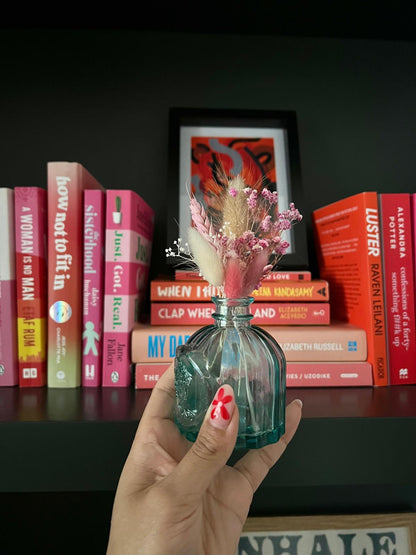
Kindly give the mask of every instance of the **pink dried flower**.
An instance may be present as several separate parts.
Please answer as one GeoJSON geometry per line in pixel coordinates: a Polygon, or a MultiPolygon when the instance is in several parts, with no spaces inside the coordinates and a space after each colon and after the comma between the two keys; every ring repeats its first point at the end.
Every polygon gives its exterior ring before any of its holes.
{"type": "Polygon", "coordinates": [[[251,192],[247,200],[247,203],[250,209],[254,210],[256,208],[257,204],[257,191],[255,190],[251,190],[251,192]]]}
{"type": "Polygon", "coordinates": [[[270,202],[270,204],[277,204],[278,200],[278,195],[277,191],[271,191],[266,188],[263,188],[260,194],[270,202]]]}
{"type": "Polygon", "coordinates": [[[261,231],[268,232],[270,231],[271,225],[271,215],[267,215],[262,221],[260,225],[260,227],[261,231]]]}

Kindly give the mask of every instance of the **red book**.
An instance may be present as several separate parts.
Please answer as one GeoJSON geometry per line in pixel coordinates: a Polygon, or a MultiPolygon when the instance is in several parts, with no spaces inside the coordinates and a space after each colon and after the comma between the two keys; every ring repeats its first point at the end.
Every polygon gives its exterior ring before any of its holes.
{"type": "Polygon", "coordinates": [[[15,221],[16,255],[17,320],[18,340],[19,374],[19,387],[36,387],[45,386],[47,382],[46,356],[47,342],[47,294],[45,284],[47,280],[47,190],[39,187],[15,187],[15,221]]]}
{"type": "Polygon", "coordinates": [[[411,215],[412,213],[411,222],[412,237],[413,257],[413,268],[415,283],[416,281],[416,193],[412,193],[410,196],[411,202],[411,215]]]}
{"type": "MultiPolygon", "coordinates": [[[[357,326],[343,322],[333,322],[329,325],[313,326],[304,325],[300,326],[281,326],[265,325],[259,326],[273,336],[283,350],[288,362],[301,361],[365,361],[367,357],[367,342],[365,330],[357,326]]],[[[131,341],[132,362],[171,362],[175,355],[177,346],[185,343],[194,332],[198,330],[200,326],[177,325],[173,326],[153,326],[149,324],[136,323],[133,329],[131,341]]]]}
{"type": "Polygon", "coordinates": [[[0,257],[0,386],[13,386],[18,384],[17,324],[16,282],[15,251],[15,227],[14,204],[14,189],[3,187],[0,190],[0,236],[1,240],[0,257]]]}
{"type": "MultiPolygon", "coordinates": [[[[271,271],[263,281],[265,282],[272,281],[308,281],[312,280],[311,273],[312,272],[304,270],[306,271],[271,271]]],[[[200,281],[204,279],[201,274],[197,271],[188,270],[184,270],[176,269],[175,272],[175,279],[179,281],[183,281],[196,280],[200,281]]]]}
{"type": "Polygon", "coordinates": [[[163,374],[169,367],[171,363],[136,363],[134,366],[134,381],[135,389],[152,389],[156,383],[163,374]]]}
{"type": "Polygon", "coordinates": [[[382,236],[383,268],[384,276],[386,319],[388,346],[388,356],[390,384],[416,384],[416,376],[415,284],[413,251],[412,216],[410,193],[384,193],[379,195],[382,236]]]}
{"type": "MultiPolygon", "coordinates": [[[[288,388],[299,387],[349,387],[372,386],[373,382],[371,365],[366,361],[351,362],[306,362],[288,362],[286,370],[286,385],[288,388]]],[[[135,368],[135,389],[152,389],[158,380],[169,367],[170,363],[136,363],[135,368]]]]}
{"type": "MultiPolygon", "coordinates": [[[[329,293],[328,282],[322,279],[317,279],[302,283],[298,281],[271,282],[267,282],[260,287],[260,289],[252,292],[252,296],[258,301],[311,302],[325,302],[329,301],[329,293]]],[[[172,280],[164,278],[157,278],[151,281],[151,286],[150,297],[152,302],[167,301],[207,301],[220,293],[219,289],[211,285],[205,280],[191,280],[185,281],[172,280]]]]}
{"type": "Polygon", "coordinates": [[[154,211],[134,190],[107,190],[106,207],[105,277],[103,355],[102,386],[128,387],[131,382],[131,332],[134,325],[143,315],[148,296],[149,275],[154,226],[154,211]]]}
{"type": "Polygon", "coordinates": [[[101,189],[101,185],[81,164],[74,162],[49,162],[47,167],[48,181],[47,185],[48,209],[48,328],[47,385],[52,388],[74,388],[81,385],[82,329],[83,244],[83,191],[87,189],[101,189]]]}
{"type": "Polygon", "coordinates": [[[82,366],[81,375],[83,387],[96,387],[102,384],[102,350],[103,328],[104,284],[105,228],[105,206],[106,194],[104,190],[96,189],[86,189],[84,193],[83,248],[83,316],[82,339],[82,366]]]}
{"type": "Polygon", "coordinates": [[[368,359],[373,369],[373,379],[375,387],[388,385],[387,341],[386,334],[382,258],[380,236],[380,223],[377,192],[364,192],[340,200],[316,210],[312,214],[312,219],[320,277],[328,281],[331,291],[331,316],[337,320],[343,320],[364,328],[367,334],[368,348],[368,359]]]}
{"type": "MultiPolygon", "coordinates": [[[[298,302],[289,303],[281,302],[262,302],[253,304],[251,310],[253,317],[250,323],[259,325],[263,324],[278,325],[325,325],[330,323],[330,303],[298,302]]],[[[215,308],[211,301],[203,302],[165,302],[151,302],[150,325],[203,325],[215,323],[212,316],[215,308]]]]}

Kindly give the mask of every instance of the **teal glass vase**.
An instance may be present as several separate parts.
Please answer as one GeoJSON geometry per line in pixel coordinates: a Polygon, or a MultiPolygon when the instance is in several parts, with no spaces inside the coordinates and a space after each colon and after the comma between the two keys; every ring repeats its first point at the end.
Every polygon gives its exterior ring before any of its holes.
{"type": "Polygon", "coordinates": [[[254,299],[250,297],[234,299],[214,297],[215,309],[213,316],[213,324],[202,327],[189,338],[186,344],[177,347],[174,364],[175,368],[175,421],[182,434],[190,440],[195,441],[207,410],[220,386],[227,383],[233,388],[239,412],[239,429],[235,449],[256,449],[278,441],[285,431],[286,380],[286,361],[283,351],[274,338],[262,328],[251,324],[251,305],[254,299]]]}

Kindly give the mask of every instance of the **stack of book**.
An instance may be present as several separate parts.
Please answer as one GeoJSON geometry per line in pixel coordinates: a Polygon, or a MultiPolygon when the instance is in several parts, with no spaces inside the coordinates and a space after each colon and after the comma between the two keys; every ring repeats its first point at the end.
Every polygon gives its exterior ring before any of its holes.
{"type": "Polygon", "coordinates": [[[374,386],[416,384],[415,262],[416,234],[416,194],[402,193],[381,193],[370,191],[346,197],[314,211],[312,217],[320,276],[329,281],[334,316],[347,322],[361,326],[366,330],[368,345],[368,361],[372,364],[374,386]]]}
{"type": "Polygon", "coordinates": [[[148,298],[149,273],[154,224],[154,211],[135,191],[127,189],[105,189],[79,162],[48,162],[46,188],[32,187],[0,188],[0,223],[3,246],[0,252],[0,385],[27,387],[67,388],[109,386],[128,387],[132,377],[131,332],[136,321],[140,320],[148,298]]]}
{"type": "MultiPolygon", "coordinates": [[[[323,279],[312,279],[310,271],[289,271],[285,272],[273,272],[263,283],[259,290],[253,291],[252,324],[266,329],[277,341],[283,349],[287,362],[286,382],[288,387],[362,386],[372,384],[371,366],[367,361],[367,345],[365,331],[358,326],[330,320],[329,283],[323,279]]],[[[162,277],[152,280],[150,285],[151,317],[149,324],[136,324],[132,333],[132,360],[136,363],[135,388],[151,388],[174,359],[177,347],[185,342],[199,327],[214,323],[212,316],[214,306],[211,298],[219,292],[196,273],[177,270],[171,279],[162,277]]]]}
{"type": "MultiPolygon", "coordinates": [[[[279,272],[275,271],[269,274],[259,290],[253,291],[252,295],[256,302],[252,311],[253,316],[252,323],[260,325],[289,325],[294,324],[321,325],[330,324],[330,311],[328,282],[324,280],[312,280],[310,271],[295,271],[279,272]]],[[[187,272],[177,270],[173,279],[160,277],[151,281],[150,288],[151,309],[150,318],[150,325],[204,325],[212,323],[212,312],[213,304],[211,298],[218,293],[215,287],[211,286],[202,278],[198,272],[187,272]]]]}

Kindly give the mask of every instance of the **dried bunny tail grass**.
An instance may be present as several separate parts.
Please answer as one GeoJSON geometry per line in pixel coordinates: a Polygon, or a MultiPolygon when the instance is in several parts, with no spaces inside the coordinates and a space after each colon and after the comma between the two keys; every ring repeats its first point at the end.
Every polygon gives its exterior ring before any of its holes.
{"type": "Polygon", "coordinates": [[[245,183],[241,177],[238,176],[230,181],[228,191],[224,196],[224,200],[222,212],[223,214],[223,228],[225,233],[230,237],[240,237],[246,230],[250,229],[250,214],[246,196],[244,192],[245,183]],[[228,192],[232,189],[236,191],[235,197],[228,192]]]}
{"type": "Polygon", "coordinates": [[[190,227],[188,233],[188,241],[192,254],[194,260],[198,267],[200,272],[203,276],[211,285],[219,287],[223,285],[224,275],[223,265],[219,256],[216,251],[207,240],[199,233],[197,229],[190,227]]]}

